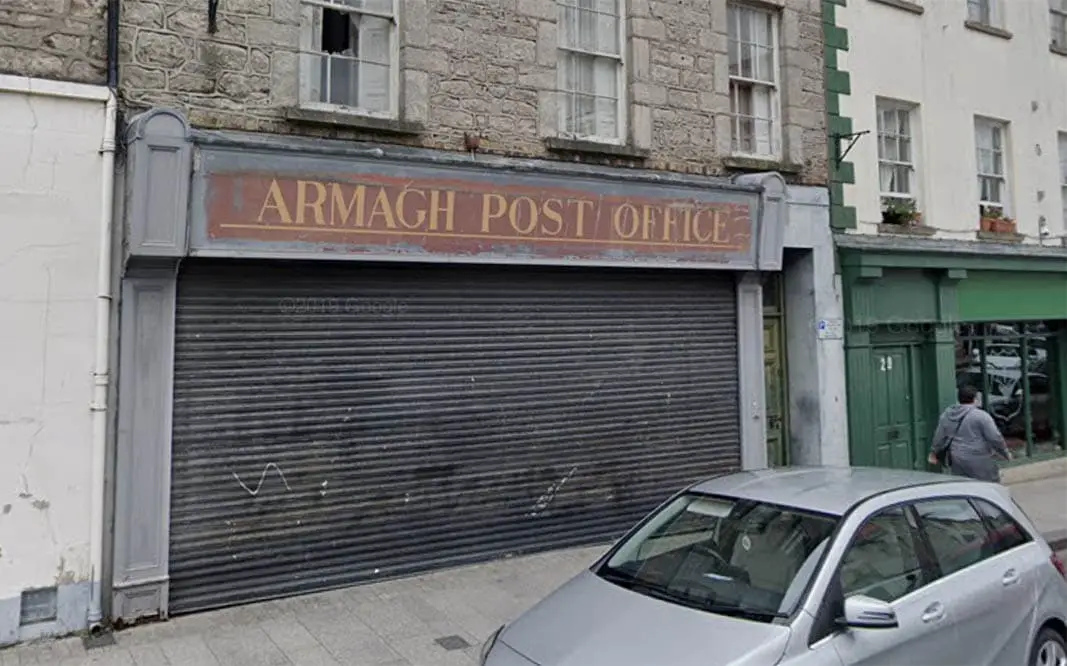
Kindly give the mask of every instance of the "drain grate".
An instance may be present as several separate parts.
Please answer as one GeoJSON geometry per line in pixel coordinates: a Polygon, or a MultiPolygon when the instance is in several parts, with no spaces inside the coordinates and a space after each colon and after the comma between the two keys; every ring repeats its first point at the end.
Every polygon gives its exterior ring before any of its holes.
{"type": "Polygon", "coordinates": [[[457,635],[442,636],[434,641],[440,646],[446,650],[451,651],[463,650],[471,647],[471,644],[461,637],[457,635]]]}

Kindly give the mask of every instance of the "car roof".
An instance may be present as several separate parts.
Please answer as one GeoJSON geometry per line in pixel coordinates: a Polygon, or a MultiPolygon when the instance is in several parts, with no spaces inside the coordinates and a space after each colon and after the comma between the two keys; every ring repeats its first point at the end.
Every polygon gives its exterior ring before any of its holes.
{"type": "Polygon", "coordinates": [[[842,516],[856,505],[873,496],[895,490],[917,486],[955,483],[969,480],[962,477],[916,471],[863,467],[794,467],[745,471],[712,478],[696,484],[690,490],[697,492],[760,501],[831,515],[842,516]]]}

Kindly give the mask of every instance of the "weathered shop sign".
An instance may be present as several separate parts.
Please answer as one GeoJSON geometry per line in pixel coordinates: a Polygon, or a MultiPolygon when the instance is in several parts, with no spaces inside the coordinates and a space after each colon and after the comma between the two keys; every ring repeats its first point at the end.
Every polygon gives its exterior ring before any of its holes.
{"type": "Polygon", "coordinates": [[[362,174],[350,180],[277,177],[260,173],[219,173],[208,176],[206,208],[208,239],[339,245],[352,252],[409,251],[460,256],[515,253],[547,258],[660,257],[680,262],[722,262],[733,258],[748,259],[752,245],[753,223],[747,203],[602,194],[526,185],[507,185],[469,180],[417,180],[362,174]]]}

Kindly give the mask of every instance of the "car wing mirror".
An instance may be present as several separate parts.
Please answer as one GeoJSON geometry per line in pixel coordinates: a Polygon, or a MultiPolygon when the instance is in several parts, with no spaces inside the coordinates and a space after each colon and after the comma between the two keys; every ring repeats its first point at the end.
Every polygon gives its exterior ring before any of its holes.
{"type": "Polygon", "coordinates": [[[846,598],[844,602],[843,617],[839,620],[839,624],[851,628],[874,629],[891,629],[899,626],[896,614],[891,605],[883,601],[863,595],[855,595],[846,598]]]}

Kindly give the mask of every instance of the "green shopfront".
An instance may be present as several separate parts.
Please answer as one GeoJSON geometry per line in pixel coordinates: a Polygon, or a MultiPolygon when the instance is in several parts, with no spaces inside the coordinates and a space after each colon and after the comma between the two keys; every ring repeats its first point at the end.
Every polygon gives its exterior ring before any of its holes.
{"type": "Polygon", "coordinates": [[[925,470],[930,442],[940,411],[955,401],[956,388],[966,383],[979,390],[981,404],[994,418],[1019,464],[1063,455],[1067,410],[1067,250],[1057,248],[844,235],[837,238],[844,301],[846,362],[851,464],[925,470]]]}

